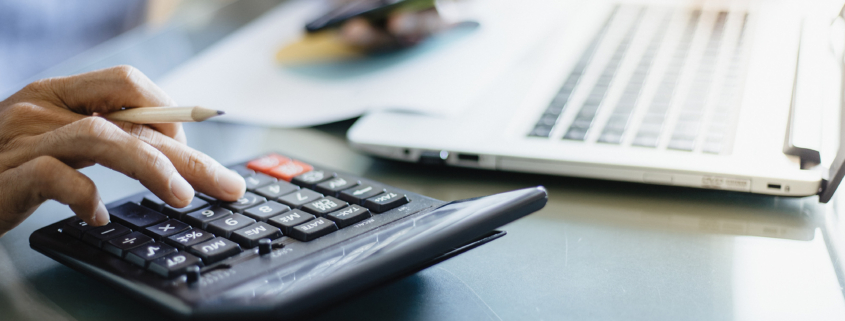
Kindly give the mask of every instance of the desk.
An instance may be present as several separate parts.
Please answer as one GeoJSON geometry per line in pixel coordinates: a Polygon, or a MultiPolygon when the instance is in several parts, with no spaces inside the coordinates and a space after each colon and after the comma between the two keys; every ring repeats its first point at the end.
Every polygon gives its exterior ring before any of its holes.
{"type": "MultiPolygon", "coordinates": [[[[270,151],[281,151],[340,170],[364,176],[439,199],[450,200],[479,196],[535,185],[545,185],[551,195],[545,209],[504,227],[507,236],[396,282],[359,295],[316,316],[316,320],[704,320],[845,320],[845,301],[843,297],[842,230],[836,205],[819,206],[814,197],[799,199],[548,176],[422,166],[379,160],[353,151],[345,144],[344,133],[350,121],[303,129],[271,129],[210,122],[185,125],[190,144],[225,164],[270,151]]],[[[163,316],[115,290],[59,264],[29,248],[28,237],[33,230],[72,214],[68,208],[54,202],[47,202],[23,224],[0,239],[0,320],[161,320],[163,316]]],[[[62,75],[113,63],[151,64],[156,58],[136,54],[120,56],[121,49],[97,47],[91,55],[48,72],[62,75]]],[[[144,190],[139,183],[98,165],[84,170],[97,184],[105,202],[144,190]]],[[[150,35],[143,34],[119,40],[127,46],[136,46],[150,35]]]]}

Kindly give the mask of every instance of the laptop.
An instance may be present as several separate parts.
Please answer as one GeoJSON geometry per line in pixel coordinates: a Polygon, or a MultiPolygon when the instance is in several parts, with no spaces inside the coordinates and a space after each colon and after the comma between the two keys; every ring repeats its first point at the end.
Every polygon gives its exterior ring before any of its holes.
{"type": "Polygon", "coordinates": [[[397,160],[496,170],[536,173],[789,196],[820,195],[820,201],[828,202],[843,176],[840,170],[845,154],[837,155],[839,149],[841,53],[836,47],[845,40],[839,9],[813,8],[799,1],[677,1],[673,2],[591,1],[573,6],[569,19],[563,19],[531,53],[499,77],[472,105],[452,115],[426,115],[386,110],[365,115],[350,128],[347,136],[353,147],[374,155],[397,160]]]}

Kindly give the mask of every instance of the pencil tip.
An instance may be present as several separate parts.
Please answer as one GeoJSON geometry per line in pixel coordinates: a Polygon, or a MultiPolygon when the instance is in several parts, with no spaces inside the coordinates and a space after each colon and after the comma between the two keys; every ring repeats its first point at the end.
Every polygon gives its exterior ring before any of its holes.
{"type": "Polygon", "coordinates": [[[225,112],[220,110],[218,110],[217,113],[217,115],[221,115],[225,114],[225,112]]]}

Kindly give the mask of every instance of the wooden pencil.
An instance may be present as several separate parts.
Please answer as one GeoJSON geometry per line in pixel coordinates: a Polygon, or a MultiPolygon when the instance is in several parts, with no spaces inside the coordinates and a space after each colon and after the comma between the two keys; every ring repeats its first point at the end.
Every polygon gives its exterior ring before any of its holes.
{"type": "Polygon", "coordinates": [[[199,122],[225,113],[222,111],[195,106],[190,107],[144,107],[130,108],[102,115],[111,120],[123,121],[141,124],[170,123],[181,122],[199,122]]]}

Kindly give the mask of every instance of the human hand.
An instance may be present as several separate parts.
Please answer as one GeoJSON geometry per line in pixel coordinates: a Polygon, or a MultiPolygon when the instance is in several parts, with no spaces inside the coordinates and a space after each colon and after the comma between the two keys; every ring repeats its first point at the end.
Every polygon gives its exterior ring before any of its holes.
{"type": "Polygon", "coordinates": [[[447,23],[442,19],[435,7],[420,11],[399,11],[391,14],[381,27],[363,18],[353,18],[343,24],[340,30],[342,41],[350,45],[370,51],[380,51],[396,49],[412,46],[418,43],[433,34],[447,28],[447,23]]]}
{"type": "Polygon", "coordinates": [[[137,179],[148,189],[171,206],[184,207],[190,203],[194,195],[193,184],[199,191],[226,201],[235,201],[245,192],[245,182],[240,175],[224,167],[208,156],[187,146],[185,134],[180,123],[144,125],[123,122],[112,122],[96,115],[118,110],[123,107],[174,106],[174,101],[137,69],[127,66],[119,66],[72,76],[46,79],[34,82],[0,103],[0,236],[17,226],[45,201],[51,199],[70,206],[77,216],[90,225],[99,226],[108,223],[109,215],[93,182],[87,177],[76,170],[97,163],[137,179]]]}

